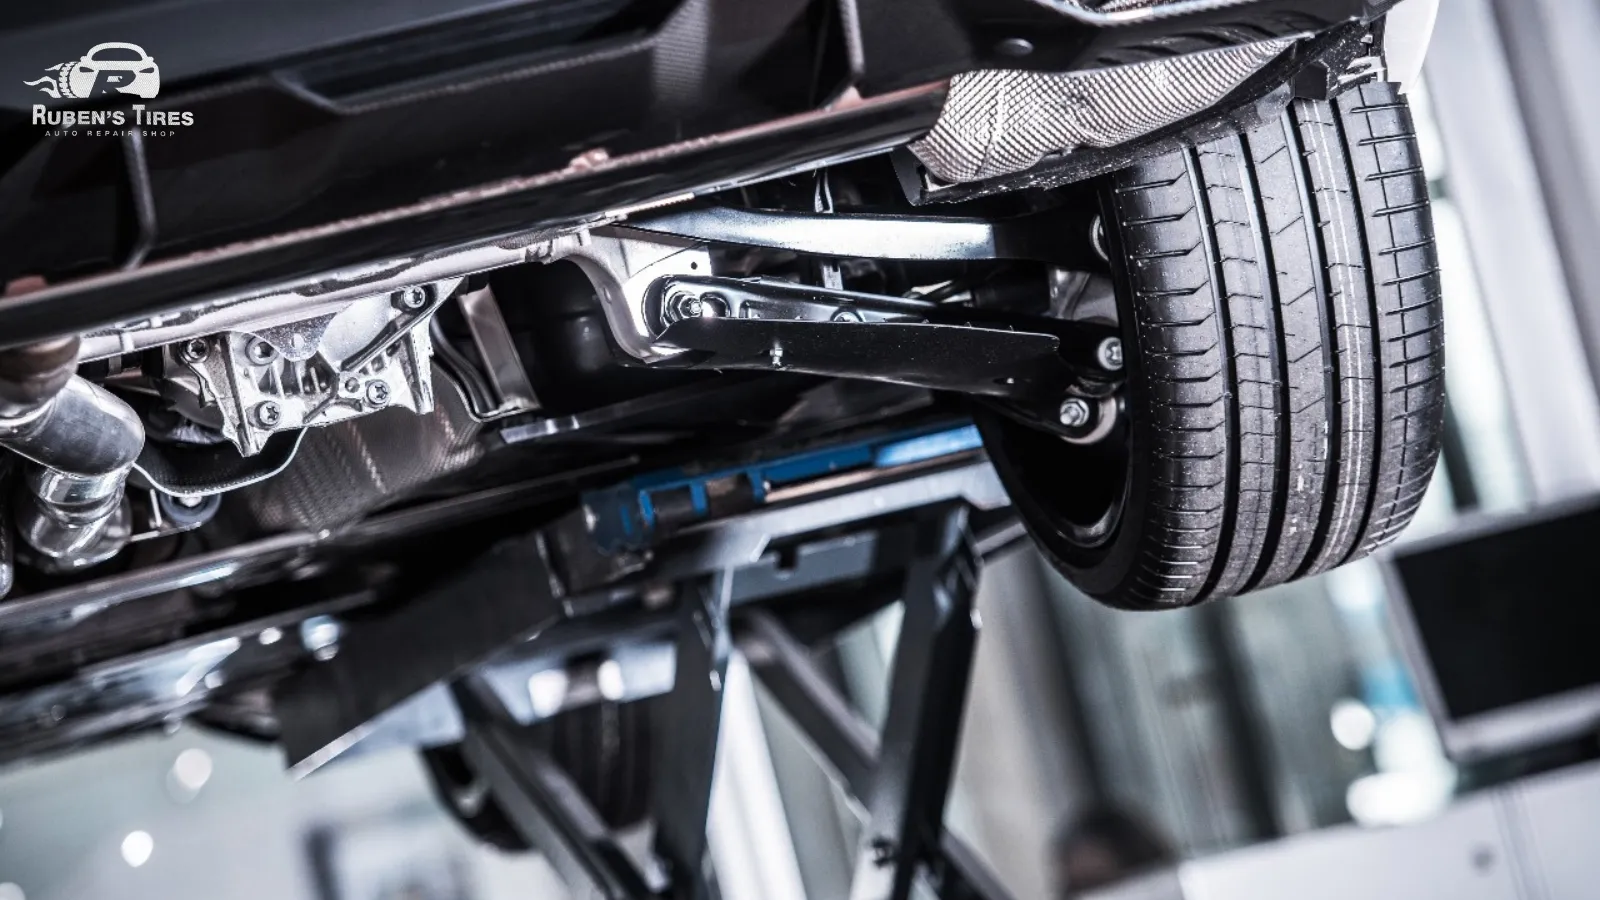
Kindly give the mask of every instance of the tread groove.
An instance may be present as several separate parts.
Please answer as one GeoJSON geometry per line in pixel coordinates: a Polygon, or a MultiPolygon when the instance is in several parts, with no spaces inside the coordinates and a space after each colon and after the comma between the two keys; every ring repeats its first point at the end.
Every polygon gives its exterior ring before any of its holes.
{"type": "MultiPolygon", "coordinates": [[[[1318,492],[1324,499],[1306,557],[1292,577],[1298,579],[1316,564],[1331,528],[1336,504],[1328,496],[1328,488],[1338,477],[1342,440],[1338,428],[1342,398],[1342,387],[1337,376],[1337,351],[1332,324],[1332,312],[1326,301],[1320,307],[1318,320],[1322,336],[1322,345],[1334,359],[1333,364],[1326,367],[1324,388],[1325,426],[1328,450],[1324,461],[1323,486],[1318,492]]],[[[1308,214],[1318,209],[1313,197],[1307,152],[1291,112],[1286,112],[1281,121],[1286,138],[1299,152],[1290,155],[1300,163],[1293,168],[1296,186],[1300,193],[1303,208],[1308,214]]],[[[1322,227],[1308,226],[1308,234],[1313,257],[1311,272],[1318,296],[1333,299],[1328,290],[1324,273],[1328,255],[1322,227]]],[[[1316,217],[1308,215],[1307,223],[1316,217]]]]}
{"type": "MultiPolygon", "coordinates": [[[[1364,542],[1363,537],[1371,525],[1381,480],[1377,465],[1386,449],[1385,440],[1386,429],[1383,416],[1375,414],[1373,444],[1376,460],[1369,482],[1364,509],[1361,513],[1361,525],[1357,529],[1349,551],[1341,556],[1337,565],[1342,565],[1357,555],[1364,542]]],[[[1367,311],[1374,326],[1369,330],[1374,363],[1382,362],[1383,354],[1382,334],[1378,324],[1381,314],[1376,278],[1369,263],[1363,267],[1367,285],[1367,311]]],[[[1359,182],[1355,159],[1342,116],[1338,114],[1340,101],[1334,99],[1334,114],[1329,116],[1340,145],[1344,148],[1343,163],[1352,187],[1359,182]]],[[[1349,201],[1355,212],[1355,236],[1362,260],[1371,260],[1368,232],[1371,222],[1364,214],[1359,190],[1352,190],[1349,201]]],[[[1384,389],[1384,366],[1375,364],[1372,368],[1373,394],[1382,397],[1384,389]]],[[[1386,211],[1381,210],[1373,215],[1384,215],[1386,211]]],[[[1384,282],[1389,286],[1398,282],[1384,282]]],[[[1436,266],[1432,271],[1437,274],[1436,266]]]]}
{"type": "MultiPolygon", "coordinates": [[[[1224,574],[1237,537],[1239,461],[1240,457],[1238,416],[1233,404],[1224,402],[1225,446],[1223,512],[1219,538],[1208,573],[1200,589],[1202,597],[1212,590],[1224,574]]],[[[1216,227],[1203,228],[1203,244],[1213,276],[1213,292],[1217,313],[1218,346],[1231,384],[1238,382],[1237,357],[1233,352],[1227,279],[1216,227]]],[[[1191,148],[1187,163],[1195,197],[1196,211],[1202,222],[1215,222],[1200,157],[1200,150],[1191,148]]]]}
{"type": "MultiPolygon", "coordinates": [[[[1248,142],[1241,138],[1242,150],[1238,160],[1242,184],[1248,187],[1251,200],[1251,231],[1259,256],[1262,280],[1267,290],[1267,314],[1277,326],[1273,330],[1271,370],[1276,378],[1279,409],[1287,412],[1292,404],[1288,361],[1287,338],[1281,317],[1279,283],[1271,275],[1277,271],[1275,258],[1270,244],[1263,232],[1268,220],[1267,212],[1262,206],[1262,190],[1248,142]]],[[[1251,591],[1265,579],[1278,553],[1288,505],[1288,477],[1292,457],[1289,425],[1284,415],[1279,421],[1275,450],[1277,466],[1273,474],[1272,499],[1265,538],[1256,564],[1241,587],[1241,592],[1251,591]]]]}

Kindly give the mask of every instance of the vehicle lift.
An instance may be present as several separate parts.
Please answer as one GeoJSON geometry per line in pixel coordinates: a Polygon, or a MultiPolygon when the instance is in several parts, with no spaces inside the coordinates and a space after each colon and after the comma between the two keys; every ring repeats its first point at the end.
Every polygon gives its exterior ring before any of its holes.
{"type": "MultiPolygon", "coordinates": [[[[476,779],[524,841],[545,855],[578,898],[711,900],[720,896],[708,853],[706,830],[726,669],[735,649],[867,813],[851,889],[855,899],[908,897],[917,882],[943,899],[999,900],[1008,896],[972,851],[942,827],[979,623],[973,604],[982,559],[1023,539],[970,425],[950,427],[791,457],[740,469],[643,478],[585,498],[586,543],[555,526],[488,555],[483,563],[383,618],[349,623],[337,656],[289,681],[276,697],[284,747],[297,771],[307,772],[358,740],[383,711],[447,672],[462,721],[461,751],[476,779]],[[673,598],[641,627],[675,646],[675,677],[656,710],[651,807],[658,872],[640,872],[571,776],[527,735],[520,719],[482,672],[481,663],[516,643],[521,654],[569,655],[606,634],[579,612],[605,602],[569,589],[592,575],[593,561],[573,549],[605,535],[630,542],[633,553],[656,551],[654,590],[670,583],[673,598]],[[887,712],[881,732],[868,725],[818,663],[808,646],[898,599],[904,616],[891,669],[887,712]],[[823,485],[862,478],[848,489],[766,509],[758,500],[736,515],[718,517],[705,496],[726,496],[729,477],[748,478],[768,494],[781,495],[785,483],[823,485]],[[839,600],[839,587],[865,584],[888,586],[858,602],[839,600]],[[693,520],[669,529],[664,519],[676,493],[693,520]],[[603,525],[631,521],[631,539],[603,525]],[[806,595],[831,589],[828,601],[808,605],[806,595]]],[[[606,560],[629,558],[614,545],[606,560]]]]}

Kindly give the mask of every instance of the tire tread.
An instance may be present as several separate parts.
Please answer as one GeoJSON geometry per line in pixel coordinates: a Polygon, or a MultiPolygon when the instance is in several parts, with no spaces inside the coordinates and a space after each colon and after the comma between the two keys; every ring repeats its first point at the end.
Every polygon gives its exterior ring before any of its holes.
{"type": "Polygon", "coordinates": [[[1122,607],[1162,608],[1240,593],[1320,572],[1370,553],[1394,537],[1415,514],[1438,456],[1443,414],[1443,344],[1439,276],[1427,189],[1408,109],[1392,85],[1369,83],[1328,102],[1297,100],[1278,120],[1253,131],[1139,163],[1115,175],[1108,199],[1126,261],[1126,284],[1140,364],[1143,426],[1149,474],[1140,547],[1120,595],[1102,598],[1122,607]]]}

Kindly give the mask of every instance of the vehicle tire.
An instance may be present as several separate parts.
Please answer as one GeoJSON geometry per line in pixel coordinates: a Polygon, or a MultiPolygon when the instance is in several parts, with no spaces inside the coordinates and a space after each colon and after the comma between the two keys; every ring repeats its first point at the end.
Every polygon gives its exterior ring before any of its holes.
{"type": "Polygon", "coordinates": [[[1426,181],[1408,107],[1393,85],[1370,83],[1328,101],[1296,100],[1282,117],[1253,131],[1139,163],[1110,177],[1101,198],[1126,363],[1126,428],[1098,445],[1077,446],[990,414],[982,422],[990,454],[1023,519],[1052,563],[1083,591],[1112,606],[1131,609],[1179,608],[1321,572],[1366,555],[1396,536],[1417,510],[1439,454],[1444,407],[1443,344],[1439,277],[1426,181]]]}

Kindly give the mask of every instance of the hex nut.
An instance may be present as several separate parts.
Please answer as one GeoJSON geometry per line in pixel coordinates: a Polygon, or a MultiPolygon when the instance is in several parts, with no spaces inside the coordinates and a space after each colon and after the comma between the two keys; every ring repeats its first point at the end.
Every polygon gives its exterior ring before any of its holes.
{"type": "Polygon", "coordinates": [[[1091,410],[1088,403],[1083,398],[1071,397],[1063,401],[1059,410],[1059,420],[1062,425],[1072,428],[1082,427],[1088,423],[1091,417],[1091,410]]]}

